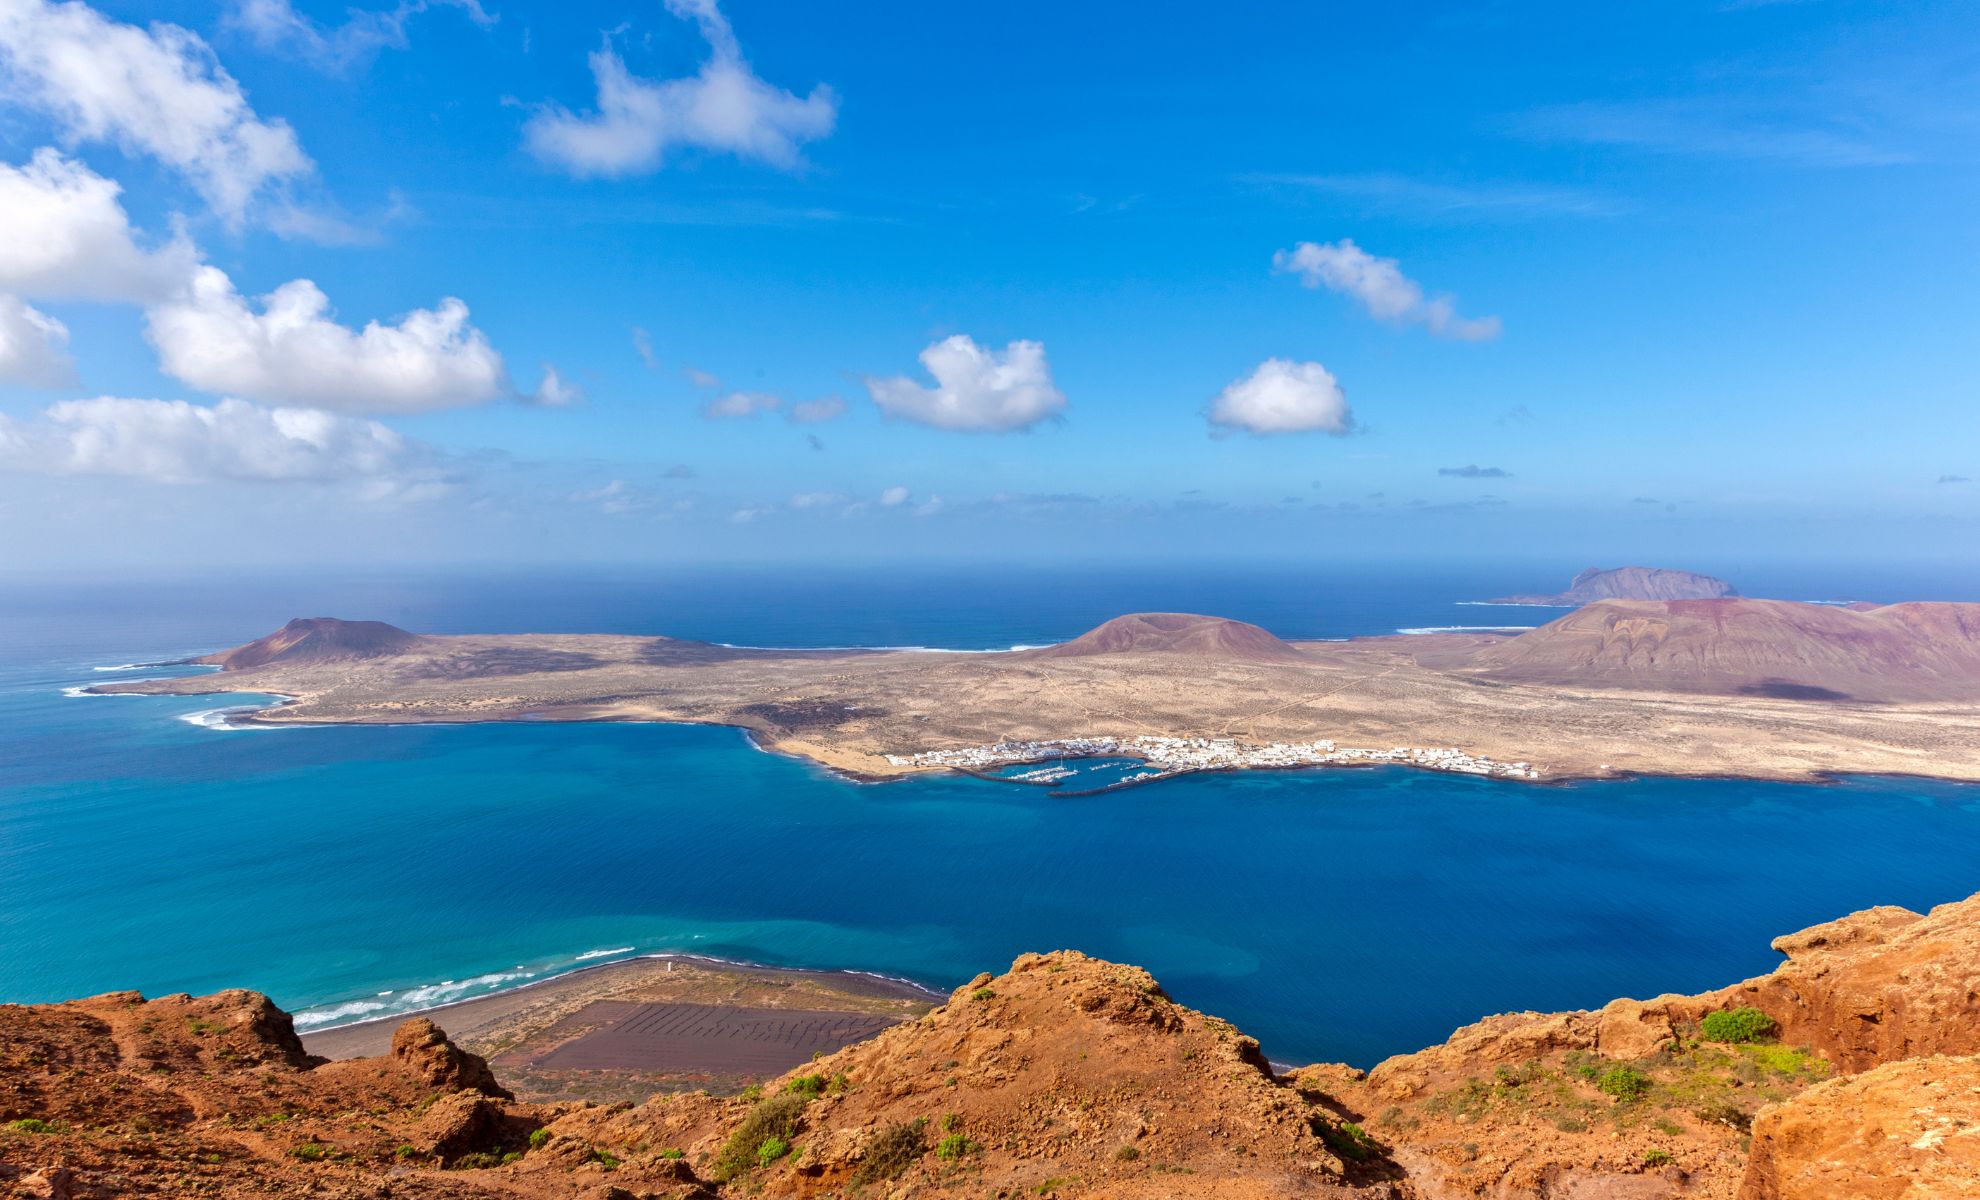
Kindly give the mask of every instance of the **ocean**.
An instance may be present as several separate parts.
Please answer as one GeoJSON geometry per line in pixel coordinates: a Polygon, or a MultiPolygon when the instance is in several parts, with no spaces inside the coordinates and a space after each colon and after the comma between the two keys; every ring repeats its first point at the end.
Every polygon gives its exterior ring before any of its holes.
{"type": "MultiPolygon", "coordinates": [[[[1231,1019],[1280,1060],[1371,1063],[1495,1011],[1595,1006],[1614,996],[1707,989],[1770,969],[1772,937],[1876,903],[1922,908],[1980,891],[1980,787],[1861,777],[1827,785],[1648,780],[1543,787],[1394,768],[1195,776],[1077,801],[959,776],[861,786],[753,748],[737,730],[669,725],[532,725],[227,730],[200,715],[254,698],[80,697],[66,690],[145,671],[100,671],[238,644],[300,614],[382,618],[424,632],[643,631],[751,645],[916,645],[982,650],[1065,639],[1122,610],[1182,609],[1250,619],[1289,637],[1335,637],[1457,625],[1536,624],[1550,613],[1460,603],[1541,585],[1531,571],[1150,571],[683,572],[10,582],[0,586],[0,1001],[42,1001],[130,987],[153,994],[244,986],[267,992],[308,1027],[417,1009],[615,957],[679,950],[771,964],[864,969],[948,989],[1025,951],[1069,947],[1149,967],[1178,1000],[1231,1019]]],[[[1835,579],[1784,572],[1770,593],[1809,599],[1972,598],[1913,578],[1835,579]]]]}

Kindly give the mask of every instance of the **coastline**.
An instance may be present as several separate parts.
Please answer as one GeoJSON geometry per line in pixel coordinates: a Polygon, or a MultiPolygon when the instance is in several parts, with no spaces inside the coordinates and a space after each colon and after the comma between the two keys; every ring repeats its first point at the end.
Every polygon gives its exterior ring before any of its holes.
{"type": "MultiPolygon", "coordinates": [[[[799,761],[852,785],[879,785],[930,774],[960,775],[1013,786],[1037,786],[955,766],[923,765],[877,767],[835,761],[850,757],[797,739],[780,740],[761,728],[725,720],[619,714],[561,714],[493,713],[483,716],[450,715],[425,719],[343,719],[327,718],[267,719],[262,715],[300,706],[303,696],[258,687],[247,691],[150,692],[102,689],[115,684],[65,686],[61,694],[71,697],[254,695],[275,697],[271,703],[212,710],[202,715],[227,711],[227,719],[198,725],[223,732],[290,728],[475,726],[497,724],[641,724],[716,727],[736,730],[754,751],[799,761]]],[[[1628,767],[1601,769],[1557,769],[1540,776],[1478,775],[1414,761],[1370,761],[1206,767],[1171,773],[1158,778],[1064,794],[1057,798],[1079,798],[1189,775],[1232,774],[1250,771],[1362,770],[1392,767],[1444,775],[1460,775],[1528,786],[1549,787],[1655,778],[1829,786],[1851,779],[1910,779],[1933,783],[1980,784],[1980,773],[1962,774],[1894,769],[1810,768],[1799,770],[1656,770],[1628,767]]],[[[208,676],[158,677],[161,682],[208,676]]],[[[1127,753],[1097,757],[1138,757],[1127,753]]],[[[137,685],[148,680],[120,681],[137,685]]]]}
{"type": "Polygon", "coordinates": [[[298,1031],[307,1050],[332,1059],[367,1057],[389,1050],[394,1030],[412,1018],[430,1019],[460,1044],[491,1053],[522,1045],[598,1002],[699,1000],[734,1006],[740,1002],[773,1008],[825,1008],[831,1012],[918,1014],[949,999],[947,994],[916,980],[850,968],[784,967],[670,949],[579,966],[467,998],[298,1031]]]}

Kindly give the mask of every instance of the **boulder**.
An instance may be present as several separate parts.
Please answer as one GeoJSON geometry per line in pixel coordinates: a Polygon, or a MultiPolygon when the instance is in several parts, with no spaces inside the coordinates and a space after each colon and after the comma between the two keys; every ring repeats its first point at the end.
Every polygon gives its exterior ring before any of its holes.
{"type": "Polygon", "coordinates": [[[1894,1063],[1817,1085],[1791,1100],[1762,1110],[1753,1127],[1751,1154],[1737,1200],[1969,1200],[1980,1197],[1980,1059],[1936,1056],[1894,1063]]]}
{"type": "Polygon", "coordinates": [[[498,1083],[484,1058],[466,1051],[452,1043],[443,1030],[426,1018],[414,1017],[400,1024],[394,1033],[389,1054],[395,1063],[430,1086],[448,1091],[473,1091],[509,1100],[513,1095],[498,1083]]]}

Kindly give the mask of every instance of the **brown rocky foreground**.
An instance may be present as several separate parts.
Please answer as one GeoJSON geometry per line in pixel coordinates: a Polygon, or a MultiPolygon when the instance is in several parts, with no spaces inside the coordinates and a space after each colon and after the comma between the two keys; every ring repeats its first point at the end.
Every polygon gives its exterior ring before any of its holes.
{"type": "Polygon", "coordinates": [[[1172,1002],[1146,972],[1068,952],[1022,956],[1005,975],[972,979],[932,1012],[802,1066],[742,1096],[664,1093],[637,1103],[526,1103],[512,1098],[482,1058],[460,1049],[426,1018],[405,1021],[382,1056],[331,1062],[308,1055],[286,1016],[253,992],[148,999],[122,992],[63,1004],[0,1007],[0,1193],[11,1197],[248,1196],[515,1198],[958,1196],[1645,1200],[1957,1200],[1980,1192],[1980,895],[1924,914],[1876,908],[1778,940],[1787,960],[1773,973],[1708,995],[1617,1001],[1596,1012],[1498,1015],[1367,1073],[1321,1065],[1278,1074],[1236,1028],[1172,1002]]]}
{"type": "Polygon", "coordinates": [[[95,693],[186,694],[270,691],[293,699],[242,718],[260,724],[630,720],[713,723],[748,728],[762,745],[868,778],[927,768],[911,756],[1011,742],[1150,737],[1224,739],[1242,749],[1324,741],[1381,754],[1402,746],[1532,765],[1534,778],[1556,780],[1628,773],[1808,780],[1841,772],[1980,778],[1980,604],[1901,604],[1861,610],[1730,597],[1724,600],[1598,601],[1520,636],[1470,632],[1291,644],[1244,622],[1187,614],[1130,614],[1054,648],[987,654],[746,649],[659,637],[600,635],[427,636],[371,623],[312,618],[205,661],[222,669],[208,675],[96,685],[95,693]]]}

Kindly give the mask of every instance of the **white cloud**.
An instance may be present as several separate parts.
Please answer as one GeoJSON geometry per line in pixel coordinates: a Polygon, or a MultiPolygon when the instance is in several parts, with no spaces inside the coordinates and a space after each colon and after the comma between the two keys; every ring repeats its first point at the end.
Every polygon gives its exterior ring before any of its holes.
{"type": "Polygon", "coordinates": [[[800,510],[833,506],[846,503],[851,499],[843,493],[827,491],[794,494],[789,501],[790,507],[800,510]]]}
{"type": "Polygon", "coordinates": [[[303,409],[262,407],[232,398],[205,407],[181,401],[103,397],[56,403],[27,425],[0,420],[0,465],[55,474],[93,474],[125,476],[174,485],[223,481],[326,481],[362,479],[399,488],[441,484],[426,464],[427,450],[376,422],[303,409]]]}
{"type": "Polygon", "coordinates": [[[75,380],[74,366],[66,351],[69,332],[63,323],[37,310],[15,296],[0,293],[0,382],[39,387],[61,387],[75,380]]]}
{"type": "Polygon", "coordinates": [[[661,500],[648,491],[628,485],[623,479],[615,479],[597,488],[572,493],[569,497],[570,503],[596,506],[600,512],[609,515],[623,515],[650,510],[659,506],[661,500]]]}
{"type": "Polygon", "coordinates": [[[121,186],[51,148],[42,148],[23,166],[0,163],[0,245],[0,289],[43,298],[145,302],[160,298],[188,278],[196,262],[193,247],[181,238],[158,250],[143,250],[118,199],[121,186]]]}
{"type": "Polygon", "coordinates": [[[789,420],[798,423],[819,423],[832,420],[844,414],[849,407],[844,399],[837,395],[830,395],[814,400],[793,404],[788,414],[789,420]]]}
{"type": "Polygon", "coordinates": [[[220,269],[202,266],[185,292],[147,312],[147,332],[167,373],[205,391],[241,395],[260,401],[352,412],[407,412],[483,402],[507,390],[507,376],[500,356],[470,322],[467,306],[456,298],[444,298],[436,308],[415,310],[389,326],[373,320],[357,331],[334,322],[326,295],[310,280],[293,280],[261,299],[258,313],[220,269]]]}
{"type": "Polygon", "coordinates": [[[938,385],[930,389],[904,376],[865,381],[876,404],[887,414],[942,429],[969,431],[1008,431],[1028,428],[1066,408],[1066,399],[1054,385],[1042,343],[1028,340],[1012,341],[1001,353],[980,346],[966,335],[955,335],[927,347],[918,357],[938,385]]]}
{"type": "Polygon", "coordinates": [[[632,327],[631,337],[634,348],[644,366],[649,370],[659,370],[659,364],[648,331],[641,327],[632,327]]]}
{"type": "Polygon", "coordinates": [[[711,52],[695,76],[655,81],[634,76],[609,44],[591,55],[589,61],[598,91],[596,111],[579,115],[554,104],[534,115],[524,128],[526,146],[539,158],[581,176],[613,176],[657,170],[670,148],[685,147],[732,154],[786,168],[797,165],[801,143],[829,135],[836,121],[837,101],[830,87],[820,84],[805,98],[763,82],[744,60],[731,27],[713,0],[668,0],[667,9],[678,18],[695,20],[711,52]]]}
{"type": "Polygon", "coordinates": [[[576,403],[583,398],[582,389],[566,381],[554,366],[546,362],[542,366],[543,375],[538,387],[524,398],[527,402],[544,407],[565,407],[576,403]]]}
{"type": "Polygon", "coordinates": [[[709,401],[702,406],[701,411],[704,416],[713,419],[734,419],[751,417],[763,412],[774,410],[782,404],[781,398],[773,394],[747,391],[735,391],[709,401]]]}
{"type": "Polygon", "coordinates": [[[338,72],[367,61],[381,50],[407,48],[406,26],[410,18],[435,7],[458,8],[473,22],[486,28],[495,22],[476,0],[402,0],[394,8],[378,11],[350,10],[344,24],[327,30],[295,10],[289,0],[237,0],[228,22],[245,31],[263,49],[291,52],[322,68],[338,72]]]}
{"type": "Polygon", "coordinates": [[[287,122],[260,118],[242,90],[196,33],[161,21],[144,28],[111,20],[79,0],[0,0],[0,96],[49,115],[72,140],[112,143],[128,152],[148,154],[186,177],[218,215],[240,223],[256,195],[269,186],[308,174],[314,168],[287,122]]]}
{"type": "Polygon", "coordinates": [[[712,373],[691,367],[683,367],[683,374],[694,386],[706,389],[718,389],[721,385],[720,378],[712,373]]]}
{"type": "Polygon", "coordinates": [[[1321,244],[1304,241],[1291,250],[1274,253],[1275,270],[1299,275],[1303,285],[1311,289],[1322,286],[1355,299],[1373,316],[1381,320],[1419,324],[1438,335],[1472,341],[1493,339],[1501,333],[1501,322],[1496,316],[1473,319],[1459,317],[1449,296],[1427,298],[1421,286],[1403,274],[1396,259],[1374,257],[1346,238],[1337,243],[1321,244]]]}
{"type": "Polygon", "coordinates": [[[1212,424],[1223,429],[1244,431],[1259,435],[1320,431],[1340,435],[1352,431],[1352,417],[1343,391],[1334,376],[1317,362],[1297,362],[1273,357],[1260,364],[1252,374],[1225,387],[1213,401],[1207,416],[1212,424]]]}
{"type": "Polygon", "coordinates": [[[880,496],[880,505],[887,507],[896,507],[906,502],[910,495],[908,487],[898,485],[885,489],[880,496]]]}

